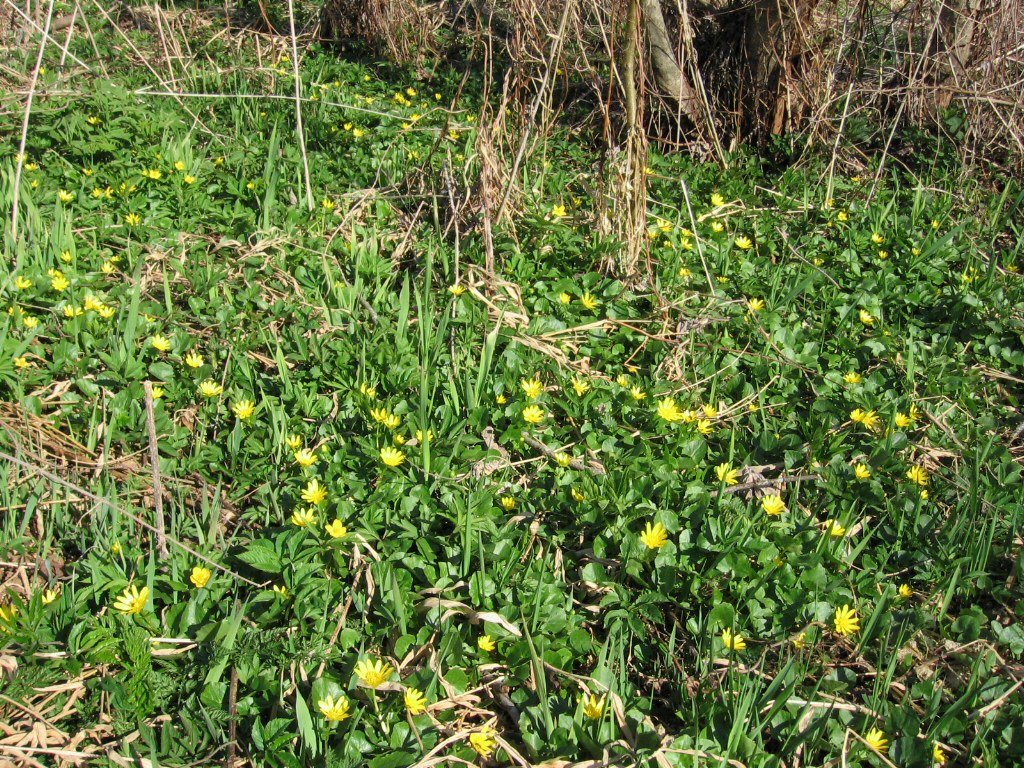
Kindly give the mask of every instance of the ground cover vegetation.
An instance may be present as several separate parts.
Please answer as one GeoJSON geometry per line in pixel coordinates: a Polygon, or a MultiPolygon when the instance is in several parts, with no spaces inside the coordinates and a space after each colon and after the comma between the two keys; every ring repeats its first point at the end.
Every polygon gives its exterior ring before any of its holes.
{"type": "Polygon", "coordinates": [[[487,241],[464,209],[483,162],[475,144],[486,83],[453,67],[399,68],[265,35],[224,31],[213,14],[195,12],[167,62],[164,27],[124,23],[92,9],[64,55],[58,42],[7,53],[6,72],[38,73],[24,145],[21,140],[27,79],[3,98],[0,184],[6,269],[0,281],[0,553],[0,760],[27,765],[75,764],[425,766],[444,764],[722,766],[876,766],[1011,765],[1024,760],[1020,383],[1024,377],[1019,188],[1009,178],[962,175],[952,148],[922,132],[913,162],[852,167],[827,156],[782,168],[741,150],[726,168],[652,150],[646,172],[648,201],[644,277],[616,278],[617,243],[595,224],[594,150],[572,123],[551,131],[522,165],[512,227],[494,233],[495,275],[486,274],[487,241]],[[296,132],[295,72],[301,78],[303,147],[296,132]],[[175,91],[221,95],[204,99],[164,95],[171,71],[175,91]]]}

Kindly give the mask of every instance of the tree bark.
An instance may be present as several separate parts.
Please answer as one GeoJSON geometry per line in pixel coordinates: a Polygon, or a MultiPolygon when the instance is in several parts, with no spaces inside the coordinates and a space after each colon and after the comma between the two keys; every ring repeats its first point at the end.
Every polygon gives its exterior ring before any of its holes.
{"type": "Polygon", "coordinates": [[[671,42],[659,0],[640,0],[646,37],[655,81],[661,94],[674,100],[679,104],[682,113],[695,125],[701,124],[703,118],[699,96],[677,60],[674,46],[671,42]]]}

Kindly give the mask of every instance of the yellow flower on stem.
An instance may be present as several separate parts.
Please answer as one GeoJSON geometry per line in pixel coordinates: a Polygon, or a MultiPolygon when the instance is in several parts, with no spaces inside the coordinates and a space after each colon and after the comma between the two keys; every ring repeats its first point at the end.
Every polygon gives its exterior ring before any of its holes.
{"type": "Polygon", "coordinates": [[[247,420],[253,416],[255,412],[255,403],[251,400],[247,399],[243,399],[232,404],[231,409],[235,416],[239,419],[244,421],[247,420]]]}
{"type": "Polygon", "coordinates": [[[33,286],[33,281],[26,277],[22,276],[18,276],[15,280],[15,287],[19,290],[27,290],[33,286]]]}
{"type": "Polygon", "coordinates": [[[572,499],[578,503],[586,500],[586,496],[581,492],[574,487],[571,490],[571,495],[572,499]]]}
{"type": "Polygon", "coordinates": [[[516,501],[514,497],[510,496],[504,496],[500,498],[500,503],[503,509],[507,511],[510,511],[514,509],[516,505],[516,501]]]}
{"type": "Polygon", "coordinates": [[[302,445],[302,440],[301,436],[295,434],[291,434],[286,437],[285,442],[288,447],[294,451],[299,449],[302,445]]]}
{"type": "Polygon", "coordinates": [[[726,201],[724,197],[720,194],[716,192],[712,194],[711,198],[711,202],[712,206],[716,207],[721,207],[725,205],[726,201]]]}
{"type": "Polygon", "coordinates": [[[302,528],[315,525],[317,518],[315,509],[310,508],[303,510],[296,510],[291,517],[291,522],[296,526],[302,528]]]}
{"type": "Polygon", "coordinates": [[[327,499],[327,490],[319,482],[317,478],[312,478],[301,492],[301,498],[308,503],[314,505],[320,505],[327,499]]]}
{"type": "Polygon", "coordinates": [[[490,635],[486,634],[479,637],[477,641],[477,647],[481,650],[488,653],[493,652],[496,648],[496,643],[490,635]]]}
{"type": "Polygon", "coordinates": [[[149,338],[150,347],[151,346],[159,352],[164,353],[171,349],[172,343],[168,338],[160,334],[156,334],[149,338]]]}
{"type": "Polygon", "coordinates": [[[864,737],[865,741],[871,749],[879,753],[884,754],[888,752],[889,746],[889,742],[882,730],[872,727],[864,737]]]}
{"type": "Polygon", "coordinates": [[[58,194],[59,199],[63,203],[70,203],[75,199],[75,195],[67,190],[61,189],[58,194]]]}
{"type": "Polygon", "coordinates": [[[562,218],[567,216],[567,211],[564,205],[554,205],[551,210],[550,214],[554,219],[562,218]]]}
{"type": "Polygon", "coordinates": [[[834,626],[836,633],[842,636],[847,636],[855,634],[860,631],[860,620],[855,610],[846,605],[836,609],[834,619],[834,626]]]}
{"type": "Polygon", "coordinates": [[[733,651],[740,651],[745,650],[746,646],[745,640],[741,634],[733,634],[729,628],[723,628],[721,635],[722,641],[726,648],[733,651]]]}
{"type": "Polygon", "coordinates": [[[658,416],[664,421],[668,423],[672,423],[683,420],[683,413],[679,408],[674,398],[670,397],[666,397],[659,401],[656,411],[658,416]]]}
{"type": "Polygon", "coordinates": [[[134,585],[129,585],[124,591],[113,603],[113,608],[118,611],[126,615],[138,614],[143,611],[147,603],[150,592],[149,587],[143,587],[141,590],[134,585]]]}
{"type": "Polygon", "coordinates": [[[468,289],[460,283],[455,283],[447,289],[453,296],[458,297],[462,296],[468,289]]]}
{"type": "Polygon", "coordinates": [[[576,395],[581,397],[588,392],[591,388],[590,384],[587,381],[577,378],[572,381],[572,385],[576,395]]]}
{"type": "Polygon", "coordinates": [[[908,415],[901,412],[897,412],[894,419],[894,422],[897,428],[905,429],[911,425],[912,421],[908,415]]]}
{"type": "Polygon", "coordinates": [[[223,386],[219,383],[211,379],[209,379],[202,382],[199,386],[198,391],[200,395],[206,398],[213,398],[223,394],[223,386]]]}
{"type": "Polygon", "coordinates": [[[329,696],[324,699],[318,701],[318,707],[326,720],[330,722],[340,722],[350,717],[350,704],[348,698],[341,694],[337,699],[329,696]]]}
{"type": "Polygon", "coordinates": [[[301,448],[296,450],[293,455],[295,462],[304,467],[308,467],[313,466],[319,458],[315,452],[305,448],[301,448]]]}
{"type": "Polygon", "coordinates": [[[734,485],[738,483],[740,476],[740,471],[731,467],[727,461],[715,467],[716,475],[721,482],[728,486],[734,485]]]}
{"type": "Polygon", "coordinates": [[[582,701],[583,707],[583,712],[584,716],[592,720],[597,720],[601,719],[605,708],[606,696],[598,696],[592,693],[591,695],[583,697],[582,701]]]}
{"type": "Polygon", "coordinates": [[[375,689],[388,682],[394,671],[392,667],[387,663],[380,659],[372,660],[368,658],[363,658],[356,665],[354,671],[362,684],[368,687],[375,689]]]}
{"type": "Polygon", "coordinates": [[[935,764],[940,766],[944,764],[949,760],[945,752],[940,746],[939,744],[934,744],[932,756],[935,764]]]}
{"type": "Polygon", "coordinates": [[[859,319],[862,324],[869,327],[874,325],[875,321],[874,316],[867,310],[863,308],[859,310],[859,319]]]}
{"type": "Polygon", "coordinates": [[[764,300],[760,298],[751,298],[747,300],[748,312],[750,314],[754,314],[763,310],[765,306],[764,300]]]}
{"type": "Polygon", "coordinates": [[[906,475],[908,479],[920,486],[927,486],[930,481],[928,470],[918,464],[909,469],[906,475]]]}
{"type": "Polygon", "coordinates": [[[539,405],[531,405],[524,408],[522,412],[523,419],[527,422],[533,424],[539,424],[544,421],[546,414],[544,410],[539,405]]]}
{"type": "Polygon", "coordinates": [[[190,581],[196,588],[201,589],[205,587],[212,577],[212,570],[202,566],[194,566],[191,572],[190,581]]]}
{"type": "Polygon", "coordinates": [[[43,605],[48,605],[54,602],[58,599],[60,593],[58,589],[46,589],[43,593],[41,599],[43,605]]]}
{"type": "Polygon", "coordinates": [[[478,731],[471,733],[469,737],[470,746],[483,758],[488,758],[495,749],[497,745],[496,736],[496,731],[489,725],[485,725],[478,731]]]}
{"type": "Polygon", "coordinates": [[[847,530],[839,521],[833,520],[827,520],[824,527],[830,536],[837,538],[845,536],[847,530]]]}
{"type": "Polygon", "coordinates": [[[855,467],[855,477],[859,480],[865,480],[870,478],[872,474],[869,466],[863,463],[858,463],[855,467]]]}
{"type": "Polygon", "coordinates": [[[336,519],[325,526],[325,530],[330,537],[334,539],[341,539],[347,537],[348,530],[344,523],[339,519],[336,519]]]}
{"type": "Polygon", "coordinates": [[[852,371],[847,373],[844,377],[844,381],[849,384],[854,385],[862,383],[862,377],[858,372],[852,371]]]}
{"type": "Polygon", "coordinates": [[[909,584],[904,583],[899,586],[898,593],[900,598],[904,599],[908,599],[913,596],[913,590],[909,584]]]}
{"type": "Polygon", "coordinates": [[[404,462],[406,457],[403,452],[395,448],[386,446],[380,449],[380,460],[387,466],[392,467],[396,467],[400,465],[404,462]]]}
{"type": "Polygon", "coordinates": [[[204,363],[204,359],[202,355],[196,352],[188,352],[184,359],[187,366],[191,368],[200,368],[204,363]]]}
{"type": "Polygon", "coordinates": [[[776,494],[764,496],[761,501],[761,505],[766,514],[770,516],[777,516],[782,514],[787,509],[785,504],[780,495],[776,494]]]}
{"type": "Polygon", "coordinates": [[[667,543],[668,539],[668,531],[660,521],[655,523],[647,522],[644,529],[639,538],[648,549],[659,549],[667,543]]]}
{"type": "Polygon", "coordinates": [[[559,466],[564,468],[569,467],[572,462],[572,456],[566,452],[562,451],[558,451],[553,456],[554,459],[559,466]]]}
{"type": "Polygon", "coordinates": [[[647,396],[646,392],[639,386],[634,386],[630,388],[630,394],[634,401],[638,402],[644,400],[647,396]]]}
{"type": "Polygon", "coordinates": [[[421,714],[426,710],[427,704],[426,696],[419,690],[415,688],[408,688],[405,692],[403,699],[407,711],[413,716],[421,714]]]}
{"type": "Polygon", "coordinates": [[[870,431],[877,431],[880,426],[880,419],[876,411],[872,410],[864,411],[863,409],[857,408],[850,412],[850,420],[855,424],[859,423],[870,431]]]}
{"type": "Polygon", "coordinates": [[[582,296],[580,300],[584,307],[588,310],[593,311],[600,305],[600,301],[589,292],[585,292],[582,296]]]}
{"type": "Polygon", "coordinates": [[[523,391],[530,400],[538,398],[544,391],[544,387],[541,381],[536,378],[531,379],[522,379],[520,385],[523,391]]]}
{"type": "Polygon", "coordinates": [[[559,295],[559,300],[561,304],[566,305],[571,304],[572,298],[570,294],[566,292],[561,292],[559,295]]]}
{"type": "Polygon", "coordinates": [[[62,273],[58,272],[51,279],[51,288],[57,292],[62,292],[70,286],[70,282],[62,273]]]}

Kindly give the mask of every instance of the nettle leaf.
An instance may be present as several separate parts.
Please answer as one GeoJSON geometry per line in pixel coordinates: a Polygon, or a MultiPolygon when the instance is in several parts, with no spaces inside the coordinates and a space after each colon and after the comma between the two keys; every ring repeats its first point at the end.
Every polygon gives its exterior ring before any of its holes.
{"type": "Polygon", "coordinates": [[[267,540],[255,540],[246,549],[238,555],[239,559],[262,572],[277,574],[282,571],[282,562],[272,543],[267,540]]]}

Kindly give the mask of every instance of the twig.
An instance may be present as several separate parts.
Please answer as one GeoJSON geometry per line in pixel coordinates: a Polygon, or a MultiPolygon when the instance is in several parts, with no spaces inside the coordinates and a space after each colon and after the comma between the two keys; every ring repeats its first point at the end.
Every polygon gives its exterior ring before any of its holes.
{"type": "Polygon", "coordinates": [[[145,403],[146,419],[149,442],[149,453],[152,472],[157,546],[160,557],[166,560],[169,555],[166,539],[165,524],[163,509],[163,497],[159,466],[158,440],[155,423],[153,390],[151,382],[147,380],[143,384],[145,403]]]}

